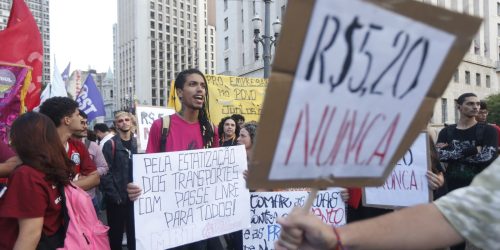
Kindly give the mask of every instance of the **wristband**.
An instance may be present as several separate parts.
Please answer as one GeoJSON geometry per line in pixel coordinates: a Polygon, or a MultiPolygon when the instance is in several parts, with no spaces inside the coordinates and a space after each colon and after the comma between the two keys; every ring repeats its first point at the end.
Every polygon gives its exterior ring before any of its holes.
{"type": "Polygon", "coordinates": [[[335,226],[333,226],[333,231],[335,235],[337,243],[335,249],[336,250],[346,250],[348,249],[344,247],[341,240],[340,236],[335,226]]]}

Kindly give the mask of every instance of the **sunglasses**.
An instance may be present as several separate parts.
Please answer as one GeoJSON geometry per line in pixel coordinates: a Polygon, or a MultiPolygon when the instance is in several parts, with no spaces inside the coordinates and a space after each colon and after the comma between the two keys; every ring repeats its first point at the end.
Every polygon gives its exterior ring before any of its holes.
{"type": "Polygon", "coordinates": [[[130,118],[123,118],[125,119],[121,119],[117,120],[117,123],[121,123],[125,121],[128,122],[130,121],[130,118]]]}

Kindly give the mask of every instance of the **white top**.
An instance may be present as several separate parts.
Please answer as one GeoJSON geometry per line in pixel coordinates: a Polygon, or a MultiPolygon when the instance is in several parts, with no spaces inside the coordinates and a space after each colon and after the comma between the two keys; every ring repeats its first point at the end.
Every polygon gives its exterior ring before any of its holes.
{"type": "Polygon", "coordinates": [[[112,133],[110,133],[104,137],[102,137],[104,138],[100,141],[99,146],[101,150],[102,151],[104,144],[114,136],[114,134],[112,133]]]}

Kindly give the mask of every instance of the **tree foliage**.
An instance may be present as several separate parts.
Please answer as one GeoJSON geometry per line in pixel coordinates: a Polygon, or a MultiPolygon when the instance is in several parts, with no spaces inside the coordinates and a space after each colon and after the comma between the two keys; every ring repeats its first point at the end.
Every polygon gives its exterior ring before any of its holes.
{"type": "Polygon", "coordinates": [[[500,94],[495,94],[488,96],[485,101],[486,101],[488,108],[489,114],[487,120],[490,123],[500,124],[500,94]]]}

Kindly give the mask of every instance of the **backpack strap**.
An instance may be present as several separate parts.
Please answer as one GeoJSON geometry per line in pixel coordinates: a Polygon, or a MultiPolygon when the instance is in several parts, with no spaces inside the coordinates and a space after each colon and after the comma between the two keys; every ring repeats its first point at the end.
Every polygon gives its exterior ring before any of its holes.
{"type": "Polygon", "coordinates": [[[168,115],[162,117],[162,129],[160,141],[160,152],[165,152],[166,148],[166,139],[168,135],[169,131],[170,121],[170,116],[168,115]]]}
{"type": "Polygon", "coordinates": [[[87,149],[88,149],[91,143],[91,141],[86,138],[85,141],[85,145],[87,149]]]}
{"type": "Polygon", "coordinates": [[[114,160],[116,148],[115,143],[113,139],[110,139],[112,148],[112,156],[114,160]]]}
{"type": "MultiPolygon", "coordinates": [[[[63,222],[64,233],[65,235],[69,224],[69,220],[70,220],[67,207],[66,204],[67,200],[65,190],[66,187],[64,185],[60,184],[58,186],[58,190],[61,196],[61,202],[62,210],[61,208],[63,220],[63,222]]],[[[68,186],[68,188],[72,188],[71,183],[69,183],[68,186]]]]}

